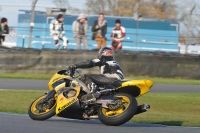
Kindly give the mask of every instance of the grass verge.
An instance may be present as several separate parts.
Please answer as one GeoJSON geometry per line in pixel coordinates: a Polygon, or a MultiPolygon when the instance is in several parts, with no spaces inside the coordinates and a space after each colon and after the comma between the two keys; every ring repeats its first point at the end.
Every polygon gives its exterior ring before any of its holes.
{"type": "MultiPolygon", "coordinates": [[[[160,124],[168,125],[181,126],[196,126],[200,127],[200,105],[199,107],[200,99],[200,94],[188,93],[177,94],[167,93],[168,94],[160,93],[149,93],[137,99],[139,104],[147,103],[151,105],[151,109],[147,112],[135,116],[130,120],[133,122],[145,123],[160,124]]],[[[1,90],[0,93],[0,112],[7,112],[14,113],[27,114],[27,112],[28,108],[32,101],[46,92],[47,91],[35,91],[25,90],[27,91],[21,90],[1,90]]]]}
{"type": "Polygon", "coordinates": [[[149,111],[142,114],[136,115],[131,121],[143,123],[163,124],[163,125],[184,126],[196,126],[200,127],[200,104],[199,106],[200,98],[200,94],[198,93],[182,93],[178,94],[168,93],[149,93],[137,99],[139,104],[147,103],[150,104],[151,108],[149,111]]]}
{"type": "MultiPolygon", "coordinates": [[[[200,85],[200,84],[199,80],[188,79],[172,78],[163,78],[155,77],[139,76],[131,76],[133,77],[128,77],[125,79],[149,79],[153,81],[154,83],[165,84],[189,84],[200,85]]],[[[49,80],[53,75],[37,74],[28,74],[12,73],[0,73],[0,78],[7,78],[24,79],[38,79],[49,80]]]]}
{"type": "Polygon", "coordinates": [[[0,78],[6,78],[21,79],[41,79],[46,80],[50,79],[53,75],[41,74],[28,74],[14,73],[0,73],[0,78]]]}
{"type": "Polygon", "coordinates": [[[126,78],[129,79],[133,79],[131,78],[136,79],[149,79],[153,81],[154,83],[161,84],[187,84],[200,85],[200,80],[190,79],[173,78],[167,78],[155,77],[141,76],[135,76],[137,77],[126,78]]]}

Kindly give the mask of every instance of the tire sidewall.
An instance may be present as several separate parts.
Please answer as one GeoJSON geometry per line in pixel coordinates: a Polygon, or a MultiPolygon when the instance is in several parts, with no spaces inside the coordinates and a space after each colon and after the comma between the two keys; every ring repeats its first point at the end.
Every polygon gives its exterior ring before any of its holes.
{"type": "Polygon", "coordinates": [[[52,117],[57,113],[55,113],[56,111],[56,105],[48,112],[44,114],[38,115],[34,114],[31,110],[32,107],[36,100],[44,96],[44,95],[41,96],[37,98],[37,99],[33,101],[29,107],[28,112],[29,117],[34,120],[44,120],[48,119],[52,117]]]}
{"type": "Polygon", "coordinates": [[[101,107],[98,113],[99,119],[100,121],[106,125],[115,126],[117,126],[125,123],[131,119],[134,115],[136,113],[138,104],[137,103],[136,98],[129,94],[124,93],[120,93],[114,96],[125,96],[129,98],[130,102],[130,104],[128,108],[121,114],[117,116],[113,117],[106,117],[102,112],[102,108],[104,107],[101,107]]]}

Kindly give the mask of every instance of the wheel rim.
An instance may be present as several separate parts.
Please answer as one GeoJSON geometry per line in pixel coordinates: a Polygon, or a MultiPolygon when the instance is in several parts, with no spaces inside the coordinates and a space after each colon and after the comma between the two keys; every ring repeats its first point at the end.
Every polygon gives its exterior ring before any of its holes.
{"type": "Polygon", "coordinates": [[[31,107],[31,112],[36,115],[41,115],[47,113],[53,109],[56,105],[55,103],[51,108],[49,108],[49,104],[46,103],[46,104],[37,105],[47,96],[45,95],[43,96],[42,96],[33,102],[32,106],[31,107]],[[37,107],[38,106],[40,106],[42,110],[38,110],[37,107]]]}
{"type": "Polygon", "coordinates": [[[122,114],[123,113],[128,109],[131,103],[129,98],[126,96],[115,96],[120,99],[121,99],[122,103],[122,106],[115,110],[110,110],[106,108],[102,108],[102,112],[104,116],[109,117],[115,117],[122,114]]]}

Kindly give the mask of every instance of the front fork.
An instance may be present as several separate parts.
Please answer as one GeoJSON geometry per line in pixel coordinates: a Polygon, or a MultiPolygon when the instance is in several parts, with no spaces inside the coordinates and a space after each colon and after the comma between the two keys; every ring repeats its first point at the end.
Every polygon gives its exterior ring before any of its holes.
{"type": "Polygon", "coordinates": [[[47,94],[47,95],[43,100],[43,102],[47,102],[48,101],[52,98],[54,98],[54,96],[56,93],[56,91],[54,90],[50,90],[47,94]]]}
{"type": "Polygon", "coordinates": [[[41,102],[37,103],[36,107],[37,109],[38,110],[43,111],[44,106],[45,108],[49,108],[53,107],[54,103],[55,105],[55,100],[54,95],[56,94],[55,90],[53,90],[49,91],[46,95],[47,95],[41,102]]]}

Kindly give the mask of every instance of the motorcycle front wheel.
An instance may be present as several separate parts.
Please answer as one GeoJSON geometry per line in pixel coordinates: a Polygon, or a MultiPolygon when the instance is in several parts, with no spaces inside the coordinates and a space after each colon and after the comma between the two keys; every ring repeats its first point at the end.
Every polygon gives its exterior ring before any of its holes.
{"type": "Polygon", "coordinates": [[[131,95],[125,93],[122,93],[115,95],[116,98],[121,100],[122,104],[121,107],[118,108],[114,110],[106,109],[108,108],[101,107],[98,114],[99,118],[99,119],[103,124],[111,126],[118,126],[125,123],[131,119],[134,115],[136,113],[138,104],[137,103],[136,98],[131,95]]]}
{"type": "Polygon", "coordinates": [[[43,100],[46,96],[46,94],[42,96],[41,96],[34,101],[33,101],[29,107],[28,112],[29,117],[34,120],[45,120],[50,118],[56,114],[55,112],[56,108],[56,101],[51,99],[49,100],[51,101],[43,102],[43,100]]]}

